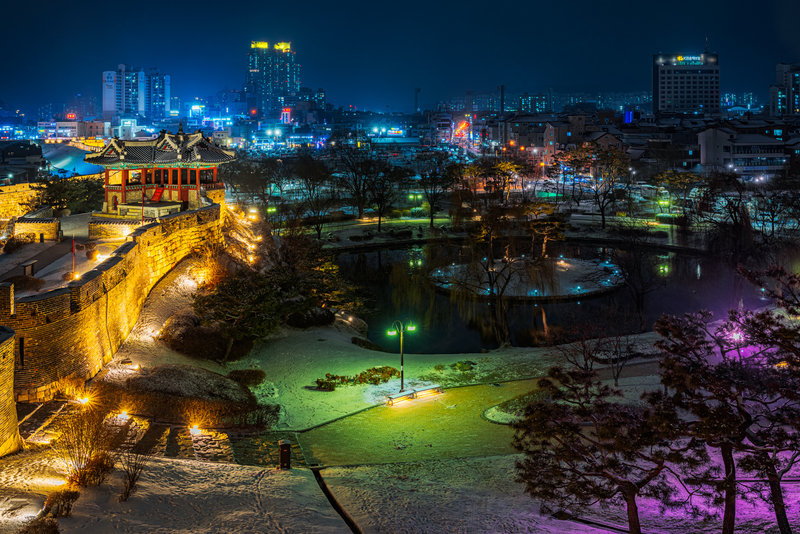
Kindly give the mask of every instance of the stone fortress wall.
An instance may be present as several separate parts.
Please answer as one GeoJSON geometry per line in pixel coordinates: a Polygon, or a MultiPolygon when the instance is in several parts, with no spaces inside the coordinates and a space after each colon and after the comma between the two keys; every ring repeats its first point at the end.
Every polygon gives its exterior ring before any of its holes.
{"type": "Polygon", "coordinates": [[[13,235],[16,236],[30,234],[34,235],[35,241],[54,241],[60,239],[60,221],[56,218],[20,218],[14,221],[13,226],[13,235]]]}
{"type": "Polygon", "coordinates": [[[38,193],[32,188],[30,183],[22,183],[13,185],[0,186],[0,219],[9,219],[15,217],[20,217],[29,211],[28,205],[38,193]]]}
{"type": "Polygon", "coordinates": [[[18,430],[16,407],[13,394],[14,378],[14,332],[7,328],[0,327],[0,457],[16,451],[21,448],[22,442],[18,430]]]}
{"type": "MultiPolygon", "coordinates": [[[[214,204],[194,211],[182,212],[163,217],[157,222],[139,227],[127,235],[127,241],[106,260],[65,287],[37,295],[15,299],[13,283],[0,284],[0,324],[16,331],[14,349],[16,362],[13,381],[13,395],[17,402],[38,402],[52,398],[59,380],[63,378],[91,378],[108,362],[133,328],[150,289],[182,259],[205,244],[222,241],[220,205],[214,204]]],[[[0,388],[0,408],[8,401],[5,391],[0,388]]],[[[0,430],[4,422],[0,418],[0,430]]]]}

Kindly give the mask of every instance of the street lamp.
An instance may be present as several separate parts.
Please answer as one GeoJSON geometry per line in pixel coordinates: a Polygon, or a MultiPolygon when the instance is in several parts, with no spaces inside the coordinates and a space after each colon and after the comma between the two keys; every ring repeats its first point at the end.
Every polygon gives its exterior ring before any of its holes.
{"type": "Polygon", "coordinates": [[[397,320],[393,322],[391,329],[387,330],[387,335],[392,336],[397,336],[399,332],[401,366],[400,373],[401,383],[400,392],[404,392],[404,354],[403,350],[404,346],[404,332],[408,332],[412,333],[416,331],[416,326],[407,322],[405,326],[401,321],[397,320]]]}

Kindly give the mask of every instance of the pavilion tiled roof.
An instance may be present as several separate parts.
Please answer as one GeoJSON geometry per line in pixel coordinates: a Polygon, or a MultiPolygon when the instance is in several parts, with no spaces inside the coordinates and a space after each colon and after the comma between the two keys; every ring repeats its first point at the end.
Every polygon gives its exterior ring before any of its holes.
{"type": "Polygon", "coordinates": [[[157,138],[148,140],[120,140],[115,138],[100,152],[86,154],[85,162],[103,166],[132,165],[146,165],[161,164],[173,166],[205,164],[221,164],[235,160],[235,153],[218,147],[212,143],[199,131],[193,133],[185,134],[180,127],[175,135],[162,130],[157,138]]]}

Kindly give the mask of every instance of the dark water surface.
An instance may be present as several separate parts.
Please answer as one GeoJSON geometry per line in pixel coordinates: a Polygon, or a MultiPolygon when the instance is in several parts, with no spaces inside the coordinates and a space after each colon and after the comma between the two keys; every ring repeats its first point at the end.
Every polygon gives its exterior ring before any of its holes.
{"type": "MultiPolygon", "coordinates": [[[[721,317],[729,309],[741,306],[753,308],[765,305],[760,289],[752,286],[736,272],[736,266],[712,257],[681,254],[652,250],[643,255],[645,281],[637,286],[646,288],[640,314],[633,291],[627,286],[608,294],[576,301],[552,303],[514,302],[509,304],[508,316],[513,346],[533,346],[546,344],[546,334],[562,333],[573,336],[594,332],[624,333],[638,331],[642,324],[649,330],[655,320],[664,314],[679,314],[706,309],[721,317]]],[[[490,330],[490,305],[487,301],[471,303],[437,291],[426,280],[426,273],[441,265],[459,261],[459,246],[433,244],[421,246],[339,254],[337,261],[344,276],[361,287],[372,298],[374,311],[363,318],[369,323],[369,339],[392,351],[398,350],[398,339],[385,334],[395,319],[414,321],[418,328],[414,333],[405,335],[405,351],[412,353],[448,353],[473,352],[497,347],[490,330]]],[[[614,257],[615,249],[596,245],[562,244],[550,251],[551,255],[589,259],[614,257]]]]}

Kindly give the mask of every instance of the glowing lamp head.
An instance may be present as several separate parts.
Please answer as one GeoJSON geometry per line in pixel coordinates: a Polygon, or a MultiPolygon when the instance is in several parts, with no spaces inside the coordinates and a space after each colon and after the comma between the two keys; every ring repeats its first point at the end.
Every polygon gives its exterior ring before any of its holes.
{"type": "Polygon", "coordinates": [[[194,424],[190,429],[190,433],[193,435],[199,435],[201,431],[200,430],[197,424],[194,424]]]}
{"type": "Polygon", "coordinates": [[[79,400],[80,403],[86,405],[88,404],[90,400],[88,396],[83,396],[85,397],[81,397],[79,400]]]}
{"type": "Polygon", "coordinates": [[[406,329],[407,331],[412,332],[416,331],[416,326],[414,325],[408,325],[406,329]]]}
{"type": "Polygon", "coordinates": [[[387,331],[387,335],[392,336],[396,336],[398,333],[398,331],[394,329],[392,329],[387,331]]]}

